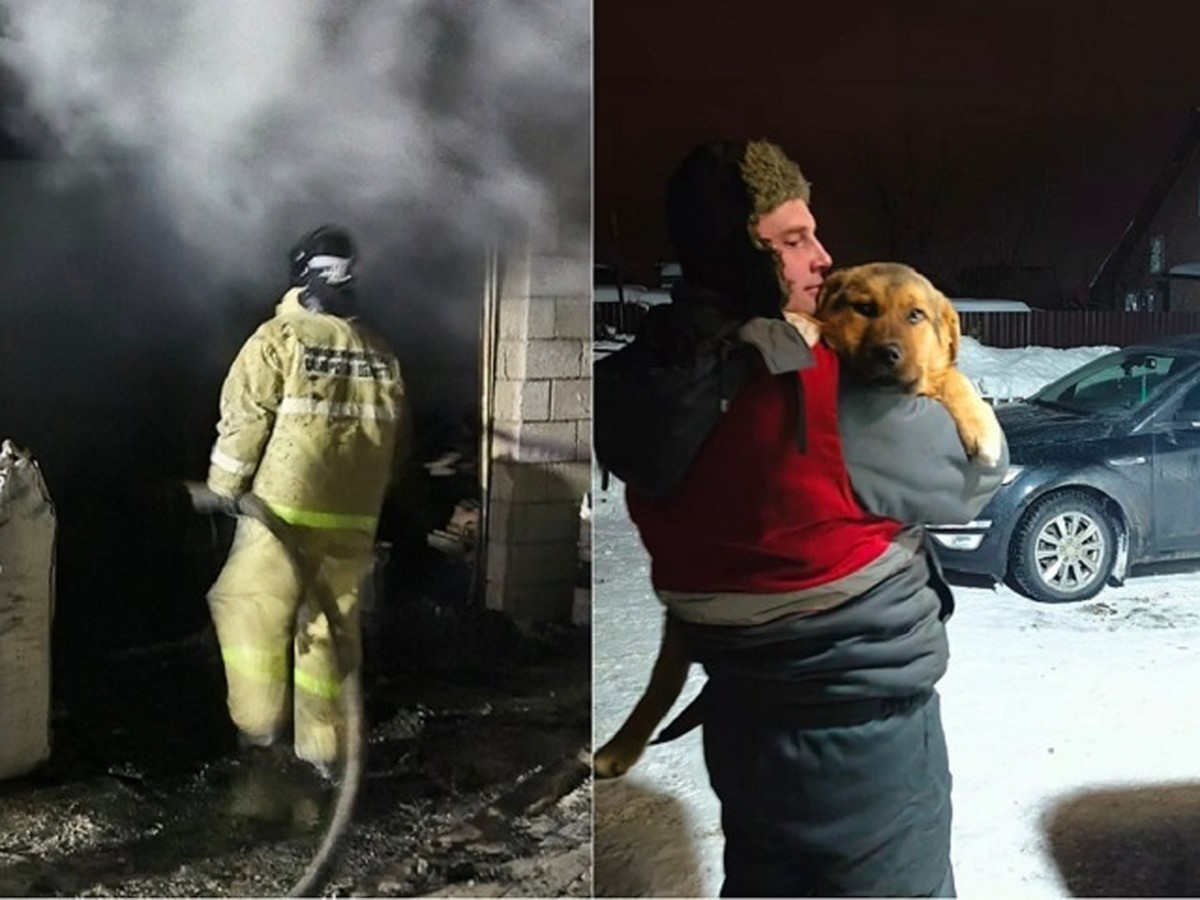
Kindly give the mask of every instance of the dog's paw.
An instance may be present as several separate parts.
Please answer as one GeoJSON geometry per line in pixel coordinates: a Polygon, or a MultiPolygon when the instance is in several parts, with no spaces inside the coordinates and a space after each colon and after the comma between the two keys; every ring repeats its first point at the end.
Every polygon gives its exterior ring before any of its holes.
{"type": "Polygon", "coordinates": [[[641,750],[629,748],[621,745],[614,739],[601,747],[593,756],[593,770],[596,778],[611,778],[623,775],[637,762],[641,755],[641,750]]]}
{"type": "Polygon", "coordinates": [[[975,456],[976,461],[983,466],[989,468],[994,468],[1000,463],[1000,457],[999,448],[993,451],[981,450],[975,456]]]}
{"type": "Polygon", "coordinates": [[[960,435],[967,454],[974,462],[986,467],[994,467],[1000,463],[1003,447],[1003,437],[998,427],[986,429],[979,433],[965,434],[960,435]]]}

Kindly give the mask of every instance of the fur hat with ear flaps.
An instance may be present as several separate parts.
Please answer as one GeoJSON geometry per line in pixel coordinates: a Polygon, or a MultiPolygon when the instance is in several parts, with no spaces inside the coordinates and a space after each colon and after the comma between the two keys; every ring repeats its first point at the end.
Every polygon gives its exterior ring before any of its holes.
{"type": "Polygon", "coordinates": [[[668,183],[666,212],[668,231],[686,283],[717,293],[721,307],[740,317],[761,316],[779,318],[785,297],[773,252],[760,247],[753,233],[758,218],[790,199],[810,200],[810,186],[798,167],[778,146],[766,141],[745,142],[718,142],[699,145],[683,160],[668,183]]]}

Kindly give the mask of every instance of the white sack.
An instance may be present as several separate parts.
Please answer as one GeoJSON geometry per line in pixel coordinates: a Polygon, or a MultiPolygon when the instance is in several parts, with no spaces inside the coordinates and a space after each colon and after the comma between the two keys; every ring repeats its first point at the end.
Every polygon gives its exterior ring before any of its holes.
{"type": "Polygon", "coordinates": [[[40,470],[30,455],[6,440],[0,446],[0,779],[21,776],[46,760],[50,753],[50,698],[51,664],[50,641],[54,602],[54,555],[56,522],[54,509],[40,470]]]}

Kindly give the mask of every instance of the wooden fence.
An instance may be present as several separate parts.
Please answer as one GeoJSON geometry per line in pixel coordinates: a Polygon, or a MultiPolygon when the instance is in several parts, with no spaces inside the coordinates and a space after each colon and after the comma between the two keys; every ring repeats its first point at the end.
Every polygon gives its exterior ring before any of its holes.
{"type": "Polygon", "coordinates": [[[1200,312],[1132,312],[1105,310],[1099,311],[1058,311],[1034,310],[1029,313],[996,313],[970,312],[959,314],[963,333],[974,337],[987,346],[1003,348],[1033,346],[1063,348],[1079,346],[1122,346],[1173,335],[1200,334],[1200,312]]]}
{"type": "MultiPolygon", "coordinates": [[[[1028,313],[993,312],[963,312],[960,317],[963,334],[972,336],[987,346],[1002,348],[1037,346],[1061,348],[1080,346],[1123,346],[1165,336],[1200,333],[1200,312],[1150,312],[1050,310],[1034,310],[1028,313]]],[[[628,333],[635,332],[646,308],[638,304],[626,304],[623,311],[617,303],[598,303],[594,305],[597,337],[608,329],[628,333]]]]}

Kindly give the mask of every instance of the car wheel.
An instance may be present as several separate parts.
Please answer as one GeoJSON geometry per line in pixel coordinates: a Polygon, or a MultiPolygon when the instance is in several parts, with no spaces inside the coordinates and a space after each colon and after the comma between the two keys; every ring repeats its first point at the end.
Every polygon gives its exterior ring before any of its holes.
{"type": "Polygon", "coordinates": [[[1089,599],[1101,591],[1112,573],[1116,554],[1116,530],[1101,501],[1081,491],[1063,491],[1035,502],[1022,517],[1015,531],[1010,552],[1010,574],[1016,589],[1032,599],[1043,602],[1071,602],[1089,599]]]}

